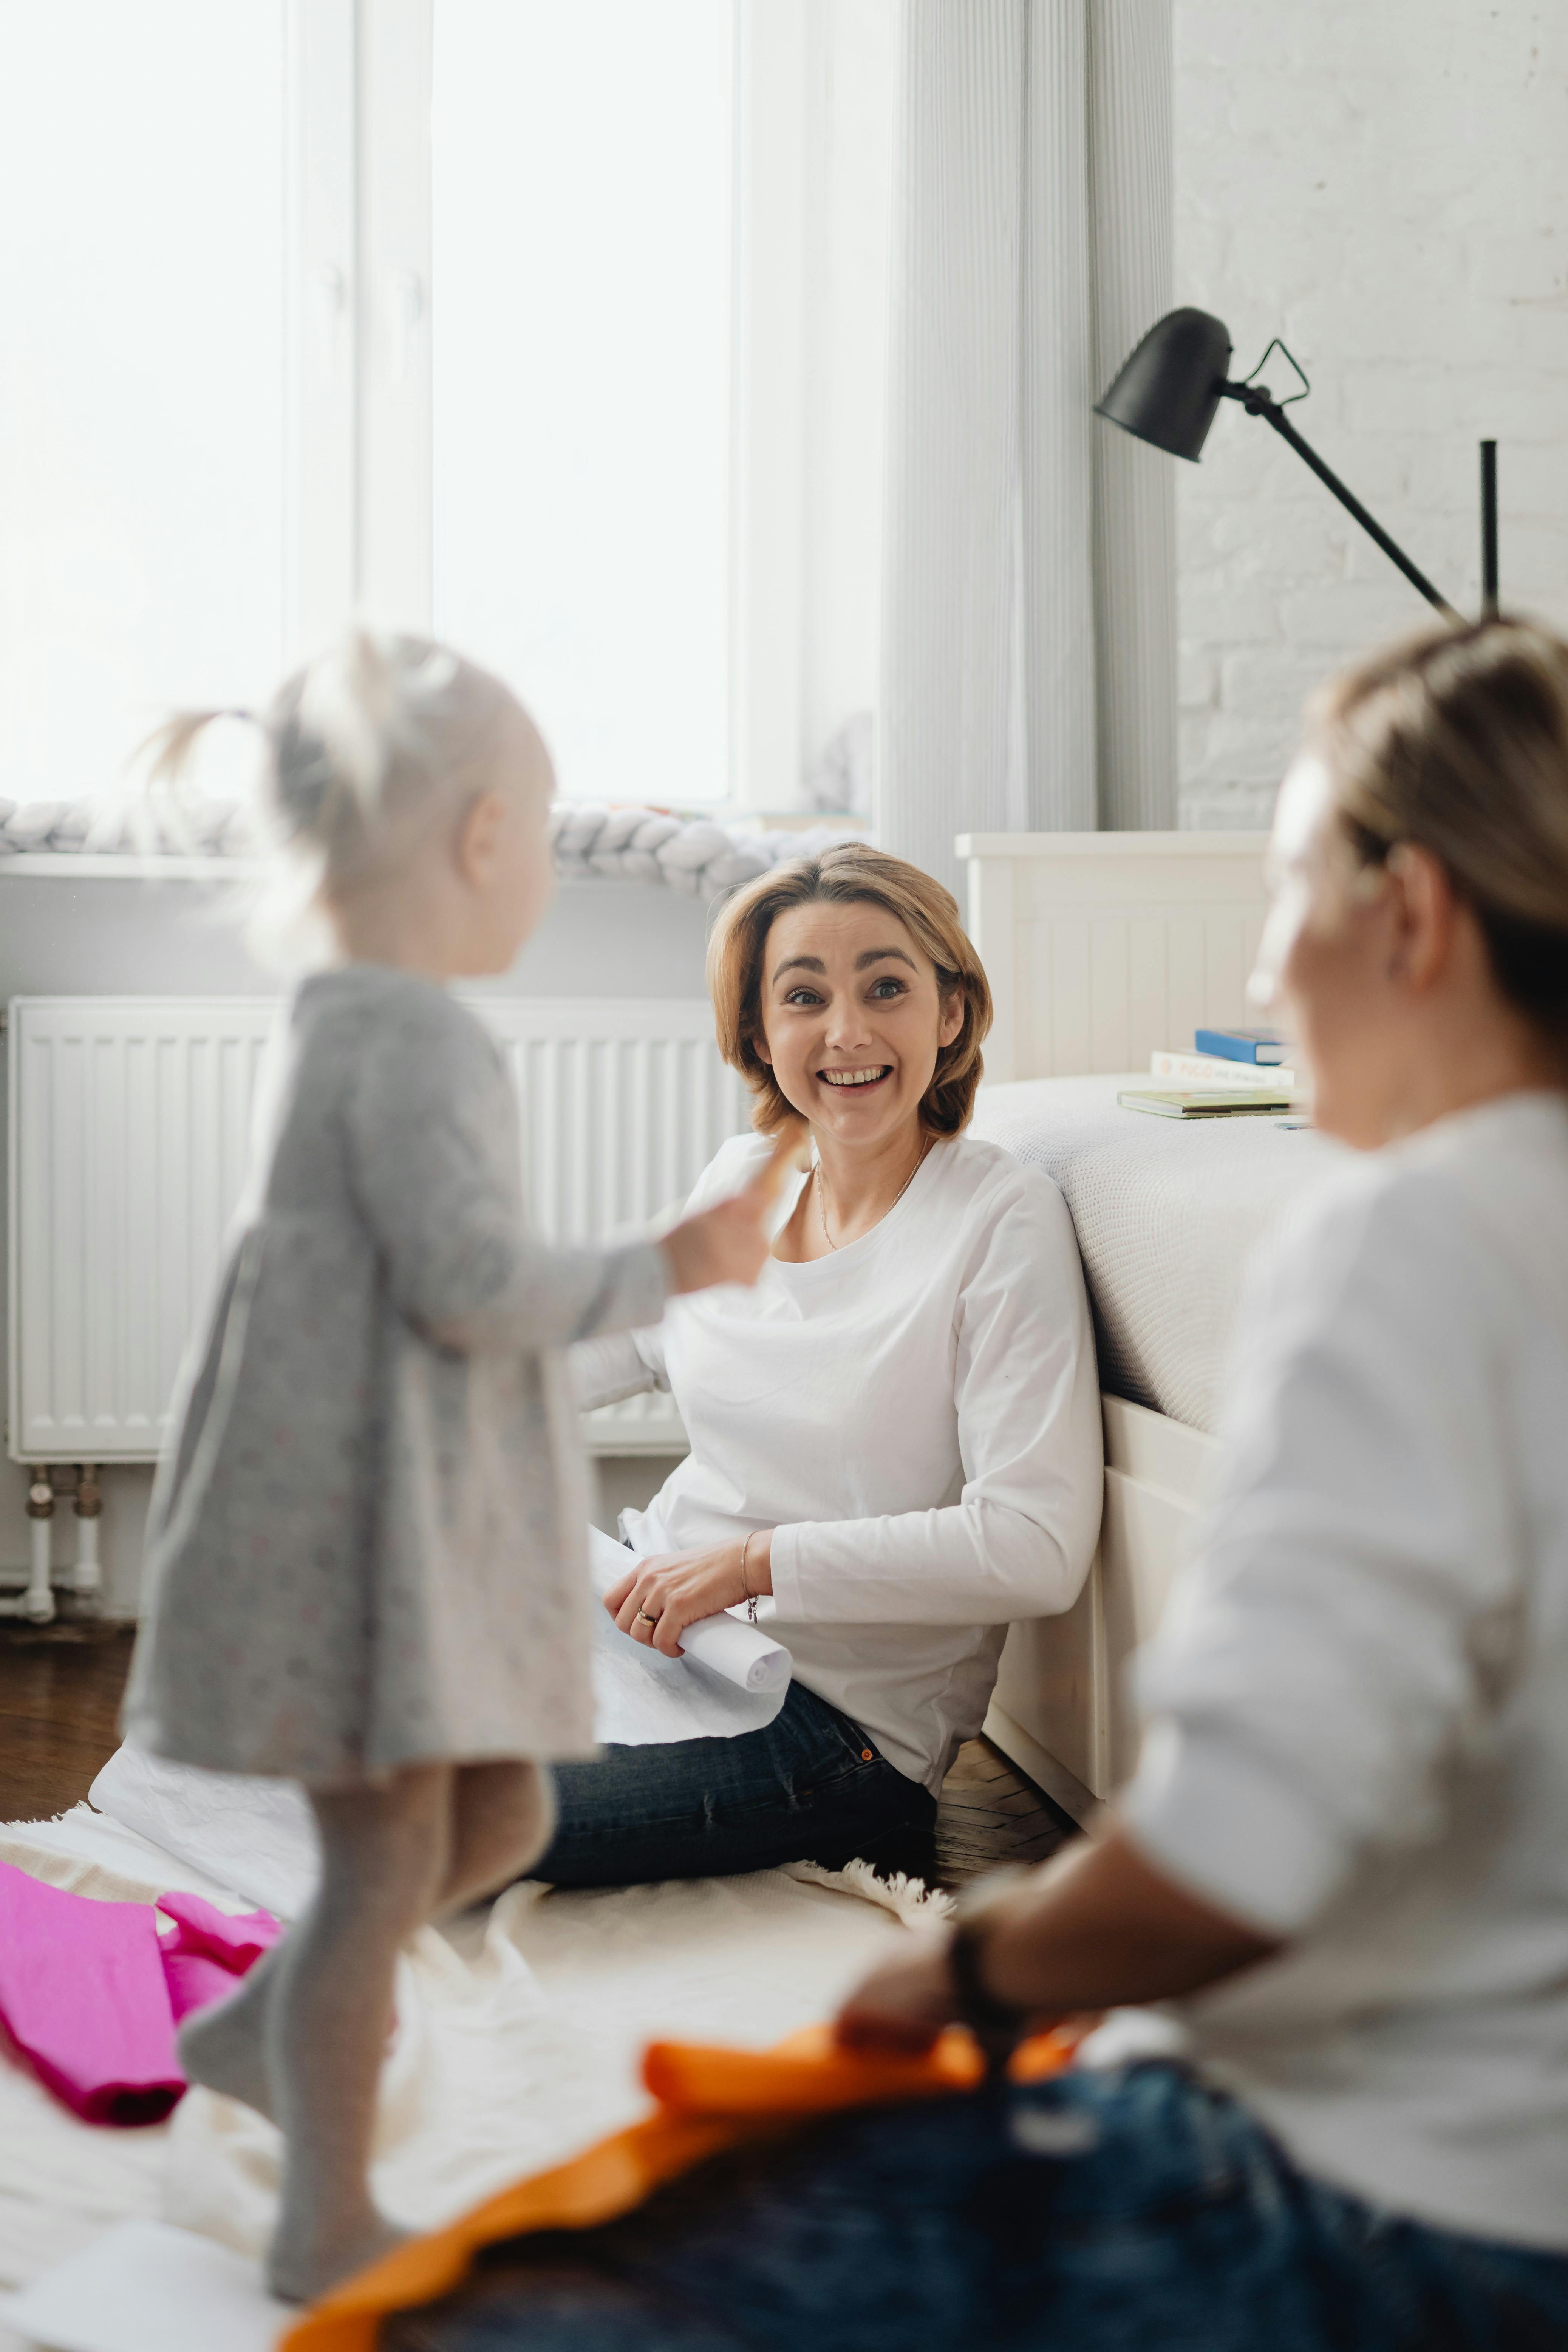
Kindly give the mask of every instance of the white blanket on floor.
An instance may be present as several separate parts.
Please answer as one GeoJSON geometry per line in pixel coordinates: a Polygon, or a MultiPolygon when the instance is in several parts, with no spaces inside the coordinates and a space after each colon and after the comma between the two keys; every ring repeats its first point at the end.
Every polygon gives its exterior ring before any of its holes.
{"type": "MultiPolygon", "coordinates": [[[[807,1865],[738,1878],[569,1894],[519,1886],[448,1933],[423,1932],[399,1966],[397,2032],[383,2084],[374,2180],[387,2211],[412,2227],[434,2227],[518,2176],[557,2161],[645,2110],[637,2062],[648,2038],[670,2036],[762,2046],[831,2011],[837,1999],[910,1925],[944,1913],[947,1898],[881,1885],[860,1864],[831,1876],[807,1865]]],[[[269,2231],[278,2174],[279,2136],[250,2111],[200,2090],[188,2094],[169,2125],[129,2132],[79,2124],[15,2063],[0,2058],[0,2289],[20,2286],[126,2216],[162,2217],[255,2255],[269,2231]]],[[[80,1806],[58,1823],[0,1827],[0,1860],[101,1898],[147,1899],[174,1885],[218,1895],[210,1881],[80,1806]]]]}
{"type": "Polygon", "coordinates": [[[295,1781],[202,1771],[122,1745],[94,1779],[89,1799],[100,1813],[163,1852],[285,1919],[297,1918],[310,1899],[320,1866],[315,1822],[302,1789],[295,1781]]]}

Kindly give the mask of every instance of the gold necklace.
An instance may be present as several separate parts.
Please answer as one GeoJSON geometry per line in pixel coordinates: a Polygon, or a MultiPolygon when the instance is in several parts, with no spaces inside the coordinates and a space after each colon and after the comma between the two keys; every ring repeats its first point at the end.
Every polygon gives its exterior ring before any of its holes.
{"type": "MultiPolygon", "coordinates": [[[[839,1246],[833,1239],[827,1224],[825,1188],[822,1179],[822,1164],[819,1158],[813,1168],[823,1235],[830,1250],[837,1252],[839,1246]]],[[[916,1161],[881,1217],[889,1216],[901,1199],[920,1170],[934,1139],[927,1134],[916,1161]]]]}

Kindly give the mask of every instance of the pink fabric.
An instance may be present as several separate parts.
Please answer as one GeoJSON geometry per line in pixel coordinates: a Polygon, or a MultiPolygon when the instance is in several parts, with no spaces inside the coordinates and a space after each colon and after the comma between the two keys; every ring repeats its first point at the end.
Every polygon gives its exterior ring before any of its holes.
{"type": "Polygon", "coordinates": [[[229,1919],[198,1897],[174,1893],[151,1905],[98,1901],[58,1890],[0,1863],[0,2022],[47,2086],[85,2120],[127,2125],[155,2122],[168,2114],[186,2087],[174,2048],[174,2024],[190,2011],[226,1994],[281,1931],[266,1913],[229,1919]],[[158,1909],[175,1922],[174,1936],[161,1939],[155,1924],[158,1909]]]}
{"type": "Polygon", "coordinates": [[[265,1911],[230,1916],[192,1893],[170,1892],[160,1896],[155,1909],[175,1923],[175,1934],[159,1937],[159,1948],[174,2020],[176,2025],[190,2012],[231,1994],[237,1981],[280,1937],[279,1924],[265,1911]]]}

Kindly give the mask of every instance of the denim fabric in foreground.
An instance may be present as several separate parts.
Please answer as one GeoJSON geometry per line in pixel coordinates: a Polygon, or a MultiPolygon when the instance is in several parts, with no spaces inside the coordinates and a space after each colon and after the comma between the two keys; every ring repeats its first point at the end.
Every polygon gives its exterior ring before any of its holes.
{"type": "Polygon", "coordinates": [[[883,1870],[903,1869],[930,1877],[936,1805],[928,1791],[889,1763],[846,1715],[795,1682],[775,1721],[754,1733],[635,1747],[609,1744],[599,1761],[554,1768],[559,1824],[552,1845],[531,1874],[558,1886],[581,1887],[744,1873],[805,1859],[837,1867],[861,1855],[883,1870]]]}
{"type": "Polygon", "coordinates": [[[1558,2352],[1568,2340],[1568,2257],[1487,2243],[1394,2218],[1302,2178],[1246,2111],[1172,2063],[1153,2062],[1106,2075],[1085,2070],[1044,2084],[837,2120],[775,2149],[728,2156],[663,2191],[631,2218],[585,2236],[559,2232],[500,2248],[460,2296],[387,2327],[384,2352],[1558,2352]]]}

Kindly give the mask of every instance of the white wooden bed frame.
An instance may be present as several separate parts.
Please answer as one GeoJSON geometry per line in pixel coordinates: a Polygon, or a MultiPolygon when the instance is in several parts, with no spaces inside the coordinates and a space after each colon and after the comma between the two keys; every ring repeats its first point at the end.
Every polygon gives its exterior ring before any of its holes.
{"type": "MultiPolygon", "coordinates": [[[[991,980],[996,1013],[985,1059],[990,1081],[1147,1070],[1152,1050],[1190,1044],[1196,1026],[1233,1025],[1247,1019],[1245,990],[1265,915],[1262,833],[965,835],[955,845],[968,866],[969,929],[991,980]]],[[[1130,1654],[1153,1630],[1186,1546],[1218,1451],[1212,1437],[1141,1405],[1105,1396],[1106,1491],[1101,1541],[1084,1594],[1067,1615],[1016,1624],[1007,1639],[986,1730],[998,1747],[1079,1819],[1128,1776],[1136,1742],[1125,1677],[1130,1654]]]]}
{"type": "Polygon", "coordinates": [[[993,1081],[1094,1073],[1147,1072],[1152,1050],[1191,1043],[1195,1027],[1234,1025],[1247,1018],[1245,990],[1264,919],[1263,834],[1124,832],[961,835],[955,847],[968,867],[968,928],[992,982],[995,1017],[985,1049],[986,1075],[993,1081]]]}

